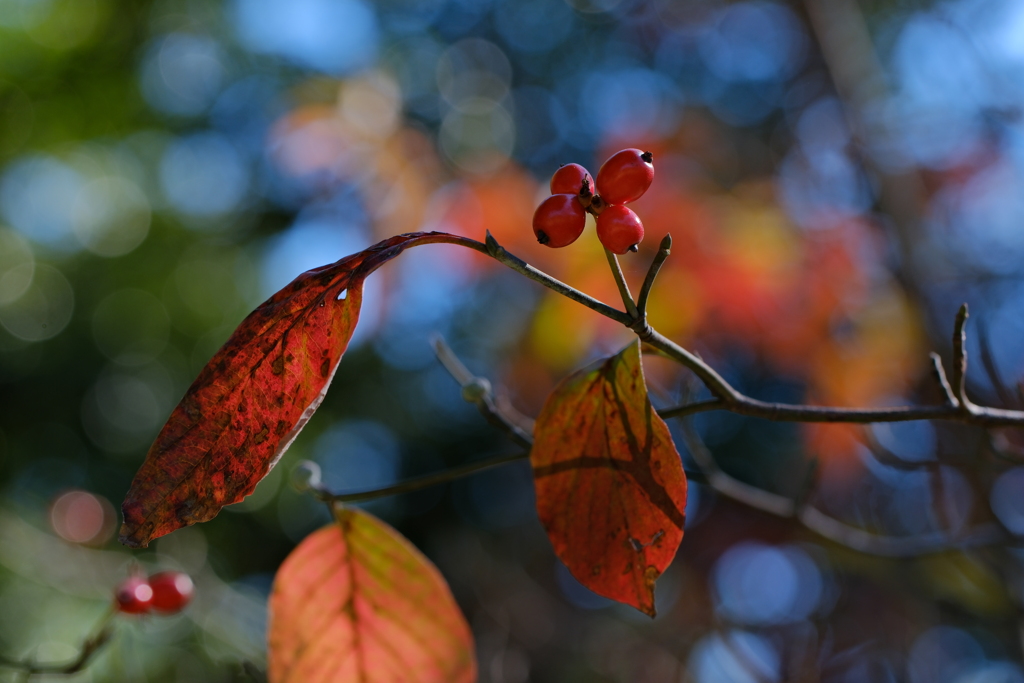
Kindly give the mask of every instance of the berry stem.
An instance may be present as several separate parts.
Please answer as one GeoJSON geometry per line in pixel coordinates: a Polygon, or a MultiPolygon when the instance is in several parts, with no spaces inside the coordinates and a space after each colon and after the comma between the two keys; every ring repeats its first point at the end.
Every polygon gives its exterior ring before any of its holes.
{"type": "Polygon", "coordinates": [[[616,255],[606,248],[604,250],[622,300],[627,312],[635,321],[641,317],[637,306],[633,299],[623,275],[621,268],[616,255]]]}

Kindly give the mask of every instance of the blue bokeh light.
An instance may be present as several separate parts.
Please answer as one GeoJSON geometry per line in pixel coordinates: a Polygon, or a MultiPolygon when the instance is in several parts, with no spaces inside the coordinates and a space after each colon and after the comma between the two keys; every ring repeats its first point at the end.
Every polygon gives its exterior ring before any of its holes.
{"type": "Polygon", "coordinates": [[[73,208],[77,197],[86,180],[75,170],[55,157],[39,155],[24,158],[8,166],[0,182],[0,215],[13,227],[32,241],[51,247],[69,251],[80,246],[73,233],[73,208]]]}
{"type": "Polygon", "coordinates": [[[699,37],[699,51],[708,68],[724,80],[780,80],[794,74],[803,63],[806,39],[795,16],[784,6],[767,2],[749,2],[730,5],[720,11],[710,27],[699,37]]]}
{"type": "Polygon", "coordinates": [[[241,42],[249,49],[255,52],[279,55],[300,66],[337,75],[345,74],[372,64],[378,50],[379,32],[377,18],[371,6],[361,0],[236,0],[233,4],[232,17],[241,42]]]}
{"type": "Polygon", "coordinates": [[[227,213],[237,208],[244,198],[249,185],[249,168],[243,157],[231,143],[219,133],[204,132],[178,139],[168,146],[160,162],[160,179],[163,192],[170,205],[183,214],[196,217],[212,217],[227,213]]]}
{"type": "Polygon", "coordinates": [[[219,91],[225,76],[225,57],[217,41],[207,36],[184,33],[172,33],[154,41],[143,58],[140,74],[140,85],[143,96],[150,105],[160,111],[177,116],[195,116],[205,111],[219,91]]]}
{"type": "Polygon", "coordinates": [[[795,547],[778,548],[752,542],[744,542],[734,546],[724,553],[715,565],[713,582],[721,615],[735,623],[757,625],[784,623],[805,619],[817,608],[823,593],[823,580],[817,566],[805,552],[795,547]]]}
{"type": "Polygon", "coordinates": [[[780,655],[765,637],[745,631],[733,630],[723,633],[716,633],[706,637],[696,644],[691,653],[688,668],[697,683],[773,683],[780,680],[780,655]]]}

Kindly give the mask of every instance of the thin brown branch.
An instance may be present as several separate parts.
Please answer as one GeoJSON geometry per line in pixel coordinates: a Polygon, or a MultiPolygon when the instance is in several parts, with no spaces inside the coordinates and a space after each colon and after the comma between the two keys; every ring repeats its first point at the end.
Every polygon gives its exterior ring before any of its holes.
{"type": "Polygon", "coordinates": [[[635,320],[640,318],[639,311],[626,282],[619,262],[617,256],[605,247],[604,252],[621,298],[628,314],[635,320]]]}
{"type": "Polygon", "coordinates": [[[641,288],[637,302],[637,306],[639,313],[639,317],[646,320],[648,299],[655,280],[661,268],[671,253],[672,239],[670,234],[666,234],[659,245],[659,249],[651,263],[641,288]]]}
{"type": "Polygon", "coordinates": [[[948,407],[959,408],[959,401],[955,395],[945,373],[941,358],[937,353],[931,351],[930,356],[932,363],[933,374],[937,382],[944,393],[948,407]]]}
{"type": "Polygon", "coordinates": [[[509,455],[505,455],[478,461],[432,474],[403,481],[391,486],[352,492],[334,493],[322,487],[310,488],[311,492],[316,498],[329,504],[353,502],[363,502],[416,491],[452,481],[490,469],[529,458],[529,451],[509,455]]]}
{"type": "MultiPolygon", "coordinates": [[[[515,454],[500,456],[482,460],[417,478],[413,478],[390,486],[359,491],[335,493],[322,486],[312,486],[308,490],[314,497],[330,506],[335,504],[363,502],[417,491],[437,485],[454,481],[480,472],[530,458],[530,450],[515,454]]],[[[684,470],[688,479],[706,485],[707,479],[702,471],[684,470]]]]}
{"type": "Polygon", "coordinates": [[[966,382],[967,360],[965,324],[968,317],[968,307],[965,302],[960,308],[955,318],[953,340],[952,387],[954,393],[962,408],[968,409],[971,404],[966,395],[966,382]]]}
{"type": "Polygon", "coordinates": [[[780,517],[797,519],[803,526],[822,537],[841,545],[866,554],[896,558],[907,558],[965,548],[989,545],[1008,541],[1008,535],[995,524],[982,524],[963,533],[954,535],[942,532],[912,536],[892,536],[875,534],[845,523],[828,515],[819,509],[805,502],[810,493],[805,490],[796,498],[790,498],[763,490],[734,478],[719,467],[707,447],[696,433],[690,421],[682,421],[683,440],[694,459],[705,473],[709,486],[722,495],[755,509],[780,517]]]}
{"type": "Polygon", "coordinates": [[[490,382],[485,378],[474,376],[454,353],[441,336],[436,335],[433,342],[435,353],[441,363],[461,386],[464,400],[475,404],[483,416],[491,423],[505,431],[514,442],[528,449],[532,444],[532,436],[522,429],[516,416],[506,415],[496,401],[490,382]]]}
{"type": "Polygon", "coordinates": [[[104,647],[111,640],[113,633],[110,623],[117,613],[111,608],[104,615],[88,637],[83,641],[78,654],[74,659],[68,662],[59,664],[39,664],[31,661],[11,660],[0,656],[0,667],[17,670],[27,677],[35,675],[73,675],[85,669],[91,661],[94,655],[104,647]]]}
{"type": "MultiPolygon", "coordinates": [[[[531,279],[635,331],[644,342],[692,371],[722,403],[717,405],[702,405],[700,410],[721,409],[743,415],[776,421],[857,423],[892,422],[919,420],[949,420],[986,427],[1005,426],[1024,426],[1024,411],[979,406],[965,401],[966,396],[957,392],[957,386],[962,386],[966,367],[966,354],[963,347],[964,325],[968,313],[965,304],[957,318],[954,340],[954,371],[952,389],[962,405],[888,407],[884,408],[855,408],[800,405],[766,402],[746,396],[734,388],[716,371],[696,355],[650,328],[643,319],[634,318],[560,282],[504,250],[488,232],[486,246],[466,238],[446,236],[431,241],[463,245],[486,254],[531,279]]],[[[669,410],[688,410],[684,405],[669,410]]]]}
{"type": "Polygon", "coordinates": [[[700,401],[691,402],[668,408],[658,409],[657,414],[664,419],[676,417],[684,417],[695,414],[708,411],[726,409],[726,402],[719,398],[713,398],[700,401]]]}

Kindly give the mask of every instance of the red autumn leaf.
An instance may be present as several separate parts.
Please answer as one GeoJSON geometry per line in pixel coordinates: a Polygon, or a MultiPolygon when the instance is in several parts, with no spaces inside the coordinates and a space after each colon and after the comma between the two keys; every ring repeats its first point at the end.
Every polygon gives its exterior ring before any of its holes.
{"type": "Polygon", "coordinates": [[[531,459],[535,482],[538,513],[557,554],[576,579],[595,593],[630,605],[654,617],[654,582],[671,563],[682,540],[687,486],[681,461],[665,423],[654,411],[647,394],[640,358],[640,346],[638,341],[604,362],[568,376],[549,396],[536,422],[531,459]]]}
{"type": "Polygon", "coordinates": [[[282,564],[276,576],[270,600],[268,667],[268,683],[346,683],[469,683],[477,678],[471,632],[440,573],[416,548],[393,529],[367,513],[351,508],[340,508],[336,522],[307,537],[282,564]]]}
{"type": "Polygon", "coordinates": [[[303,274],[258,307],[241,324],[201,372],[158,435],[134,479],[122,507],[124,522],[120,532],[120,542],[133,547],[146,547],[150,541],[183,526],[210,520],[226,505],[241,501],[271,469],[321,403],[358,320],[364,279],[376,269],[414,244],[439,240],[443,233],[413,233],[389,238],[361,252],[303,274]]]}

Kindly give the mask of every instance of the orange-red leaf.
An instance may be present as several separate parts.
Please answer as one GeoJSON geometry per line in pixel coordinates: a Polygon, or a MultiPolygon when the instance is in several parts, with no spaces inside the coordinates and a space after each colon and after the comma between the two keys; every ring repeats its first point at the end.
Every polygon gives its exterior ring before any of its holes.
{"type": "Polygon", "coordinates": [[[270,599],[268,683],[469,683],[477,678],[471,631],[438,570],[410,543],[388,525],[362,511],[344,507],[337,512],[337,521],[307,537],[282,564],[276,577],[270,599]]]}
{"type": "Polygon", "coordinates": [[[364,278],[413,244],[438,240],[440,233],[413,233],[389,238],[362,252],[305,273],[271,297],[246,318],[198,376],[157,437],[135,477],[121,509],[125,520],[120,533],[121,542],[134,547],[146,547],[151,540],[181,527],[213,518],[223,506],[241,501],[271,469],[320,404],[358,320],[364,278]]]}
{"type": "Polygon", "coordinates": [[[566,378],[549,396],[534,428],[535,441],[531,454],[539,516],[558,556],[576,578],[595,593],[633,606],[654,617],[654,582],[672,561],[682,539],[687,485],[681,461],[664,421],[654,412],[647,394],[640,358],[640,347],[637,341],[615,356],[566,378]]]}

